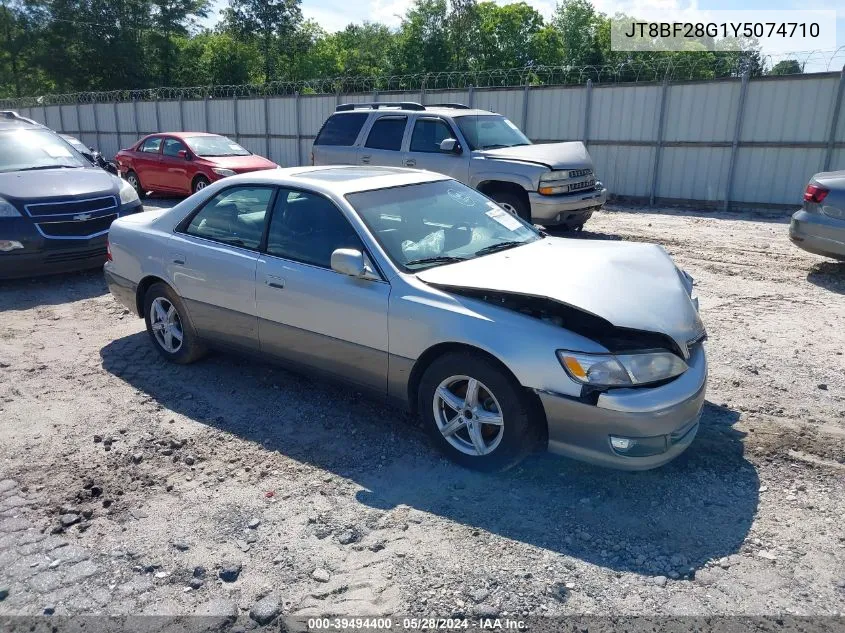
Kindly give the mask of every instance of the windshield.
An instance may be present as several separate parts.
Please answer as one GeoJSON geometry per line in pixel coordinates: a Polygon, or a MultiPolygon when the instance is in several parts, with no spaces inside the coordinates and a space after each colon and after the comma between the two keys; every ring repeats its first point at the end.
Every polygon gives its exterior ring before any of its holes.
{"type": "Polygon", "coordinates": [[[447,180],[350,194],[346,197],[393,261],[407,272],[482,256],[500,249],[511,248],[539,239],[540,235],[534,227],[505,211],[495,203],[473,189],[455,181],[447,180]]]}
{"type": "Polygon", "coordinates": [[[50,131],[41,129],[17,129],[0,134],[0,173],[28,170],[59,168],[63,167],[76,168],[86,167],[89,163],[62,139],[50,131]]]}
{"type": "Polygon", "coordinates": [[[246,156],[252,153],[235,142],[223,136],[197,136],[195,137],[188,137],[184,139],[194,154],[205,157],[222,156],[246,156]]]}
{"type": "Polygon", "coordinates": [[[471,150],[491,149],[531,144],[530,140],[520,131],[518,127],[505,117],[498,115],[469,115],[456,118],[457,123],[471,150]]]}

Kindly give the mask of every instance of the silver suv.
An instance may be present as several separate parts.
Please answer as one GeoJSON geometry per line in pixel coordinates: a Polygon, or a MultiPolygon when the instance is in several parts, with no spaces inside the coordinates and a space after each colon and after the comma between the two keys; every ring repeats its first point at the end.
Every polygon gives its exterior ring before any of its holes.
{"type": "Polygon", "coordinates": [[[358,164],[417,168],[446,174],[484,193],[512,213],[535,223],[579,229],[607,199],[607,190],[595,177],[592,160],[582,142],[566,142],[534,145],[511,121],[499,114],[470,108],[462,104],[438,104],[425,106],[411,102],[388,103],[387,102],[338,104],[335,113],[327,119],[315,140],[311,158],[312,165],[358,164]]]}

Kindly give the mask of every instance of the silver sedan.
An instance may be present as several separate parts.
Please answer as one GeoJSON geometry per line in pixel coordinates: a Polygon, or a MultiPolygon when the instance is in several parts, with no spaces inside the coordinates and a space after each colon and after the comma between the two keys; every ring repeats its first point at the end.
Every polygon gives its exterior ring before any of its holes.
{"type": "Polygon", "coordinates": [[[482,471],[509,467],[538,448],[608,466],[629,469],[655,468],[680,454],[695,438],[704,399],[707,375],[703,329],[690,279],[659,246],[625,242],[595,242],[549,237],[473,189],[447,177],[426,172],[380,167],[316,167],[268,171],[226,178],[168,210],[120,218],[111,226],[106,278],[115,297],[145,320],[152,343],[164,358],[181,364],[198,360],[210,346],[261,355],[301,369],[334,377],[393,400],[420,414],[435,444],[456,462],[482,471]]]}

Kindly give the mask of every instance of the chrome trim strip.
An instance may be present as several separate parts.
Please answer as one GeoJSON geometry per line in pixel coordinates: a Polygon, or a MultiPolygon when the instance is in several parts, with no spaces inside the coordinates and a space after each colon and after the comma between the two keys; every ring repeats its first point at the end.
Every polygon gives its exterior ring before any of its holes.
{"type": "Polygon", "coordinates": [[[116,196],[112,195],[76,200],[62,200],[53,202],[35,203],[24,205],[24,209],[28,216],[32,218],[70,216],[78,215],[82,213],[96,213],[112,209],[119,209],[119,204],[116,196]],[[75,211],[62,213],[34,214],[30,209],[34,207],[52,206],[67,204],[81,203],[99,200],[112,200],[112,205],[92,210],[84,211],[75,211]]]}

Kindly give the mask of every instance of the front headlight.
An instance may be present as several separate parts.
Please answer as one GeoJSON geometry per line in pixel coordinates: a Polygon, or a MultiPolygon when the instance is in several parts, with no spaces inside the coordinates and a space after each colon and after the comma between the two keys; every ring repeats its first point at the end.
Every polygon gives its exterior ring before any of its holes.
{"type": "Polygon", "coordinates": [[[4,218],[19,217],[21,216],[20,212],[12,205],[6,200],[0,197],[0,218],[4,218]]]}
{"type": "Polygon", "coordinates": [[[124,205],[130,204],[139,200],[139,197],[136,190],[127,181],[120,179],[120,188],[119,195],[121,204],[124,205]]]}
{"type": "Polygon", "coordinates": [[[212,168],[212,171],[216,174],[225,177],[233,176],[237,173],[231,169],[217,168],[212,168]]]}
{"type": "Polygon", "coordinates": [[[593,386],[610,387],[645,385],[669,379],[679,375],[688,369],[687,364],[678,356],[670,352],[652,352],[621,354],[591,354],[561,350],[557,354],[562,365],[570,377],[577,382],[593,386]]]}

